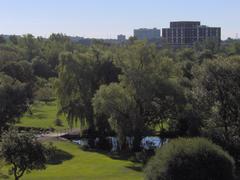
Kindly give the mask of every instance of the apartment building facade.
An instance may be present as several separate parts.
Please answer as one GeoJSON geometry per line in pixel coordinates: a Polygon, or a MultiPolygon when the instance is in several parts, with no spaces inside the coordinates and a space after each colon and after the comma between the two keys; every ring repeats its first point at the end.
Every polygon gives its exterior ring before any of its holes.
{"type": "Polygon", "coordinates": [[[219,43],[220,43],[221,39],[221,28],[219,27],[210,27],[203,25],[198,21],[180,21],[176,22],[170,22],[170,28],[163,28],[162,32],[162,36],[165,42],[173,46],[190,46],[194,45],[194,43],[203,41],[208,40],[213,40],[219,43]]]}

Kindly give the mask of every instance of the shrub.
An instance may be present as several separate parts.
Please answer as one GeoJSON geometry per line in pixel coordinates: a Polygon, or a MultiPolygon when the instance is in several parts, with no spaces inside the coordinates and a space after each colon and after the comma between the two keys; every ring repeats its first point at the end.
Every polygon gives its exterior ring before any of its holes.
{"type": "Polygon", "coordinates": [[[46,145],[45,146],[45,152],[47,160],[47,163],[50,164],[54,165],[61,164],[63,161],[72,159],[73,157],[72,155],[67,152],[64,151],[60,149],[58,149],[54,146],[52,142],[46,145]]]}
{"type": "Polygon", "coordinates": [[[140,162],[144,164],[146,164],[148,162],[151,157],[155,155],[155,150],[153,149],[146,150],[144,149],[140,152],[136,152],[135,155],[135,161],[140,162]]]}
{"type": "Polygon", "coordinates": [[[57,118],[56,120],[55,118],[54,124],[57,126],[63,126],[62,120],[57,118]]]}
{"type": "Polygon", "coordinates": [[[52,158],[53,160],[56,154],[57,149],[56,148],[51,141],[50,143],[46,144],[45,147],[45,153],[48,164],[50,162],[52,162],[52,158]]]}
{"type": "Polygon", "coordinates": [[[234,171],[235,167],[233,158],[225,152],[223,150],[221,147],[214,144],[203,138],[194,138],[188,139],[180,138],[171,141],[167,144],[157,151],[156,155],[149,161],[145,169],[145,175],[146,179],[151,180],[230,180],[234,179],[234,171]]]}

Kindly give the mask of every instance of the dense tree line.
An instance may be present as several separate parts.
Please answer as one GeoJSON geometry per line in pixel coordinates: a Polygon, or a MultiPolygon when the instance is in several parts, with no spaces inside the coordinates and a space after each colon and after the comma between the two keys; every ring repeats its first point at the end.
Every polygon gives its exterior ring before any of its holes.
{"type": "Polygon", "coordinates": [[[120,144],[120,150],[128,150],[125,145],[127,137],[134,137],[134,151],[139,151],[139,142],[144,135],[157,134],[164,138],[175,137],[192,137],[199,136],[206,137],[221,146],[233,156],[238,164],[240,160],[239,154],[240,144],[240,42],[228,40],[221,46],[211,41],[198,43],[192,48],[186,48],[172,49],[168,47],[158,48],[153,44],[132,39],[126,44],[118,45],[111,45],[98,42],[90,46],[84,46],[71,42],[69,38],[61,34],[53,34],[47,39],[40,37],[36,38],[31,35],[20,36],[11,36],[7,39],[0,38],[0,124],[2,128],[15,123],[30,106],[34,100],[41,100],[47,102],[53,98],[57,98],[59,103],[59,113],[66,114],[70,127],[78,120],[91,140],[97,137],[105,137],[113,133],[117,134],[120,144]]]}
{"type": "MultiPolygon", "coordinates": [[[[48,39],[36,38],[29,34],[30,35],[18,36],[11,36],[7,39],[1,38],[3,39],[0,44],[0,95],[1,99],[0,106],[0,122],[1,128],[8,126],[12,123],[16,122],[25,111],[29,110],[30,106],[34,100],[39,99],[47,101],[54,96],[53,83],[52,79],[57,77],[57,67],[59,63],[59,54],[66,50],[73,51],[72,43],[68,39],[67,37],[61,34],[54,34],[48,39]],[[50,93],[52,97],[49,96],[50,93]]],[[[79,49],[78,44],[74,48],[79,49]]]]}

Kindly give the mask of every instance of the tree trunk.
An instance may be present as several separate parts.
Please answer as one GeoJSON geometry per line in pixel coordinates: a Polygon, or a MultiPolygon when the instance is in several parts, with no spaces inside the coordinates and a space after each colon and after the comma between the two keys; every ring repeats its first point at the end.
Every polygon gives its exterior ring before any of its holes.
{"type": "Polygon", "coordinates": [[[142,131],[140,130],[135,130],[134,134],[133,149],[134,152],[138,152],[141,151],[141,147],[140,144],[141,146],[142,135],[142,131]]]}
{"type": "Polygon", "coordinates": [[[15,168],[13,168],[15,180],[19,180],[20,178],[21,177],[22,177],[26,169],[25,169],[20,172],[17,171],[17,168],[15,164],[14,167],[15,168]]]}

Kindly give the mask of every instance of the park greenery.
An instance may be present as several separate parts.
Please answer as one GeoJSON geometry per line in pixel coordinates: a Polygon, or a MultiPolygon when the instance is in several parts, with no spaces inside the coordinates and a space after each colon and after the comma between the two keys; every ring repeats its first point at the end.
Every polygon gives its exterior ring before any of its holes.
{"type": "Polygon", "coordinates": [[[180,138],[172,141],[165,146],[158,150],[155,157],[150,160],[146,169],[145,168],[146,175],[146,179],[155,180],[161,179],[168,180],[174,179],[183,180],[187,180],[191,179],[200,180],[212,179],[225,180],[234,180],[234,167],[235,169],[234,161],[222,148],[212,143],[205,139],[201,138],[196,138],[188,139],[180,138]]]}
{"type": "Polygon", "coordinates": [[[47,151],[42,144],[38,141],[37,141],[35,136],[31,133],[30,132],[18,134],[16,130],[12,129],[10,129],[10,130],[2,135],[1,152],[1,156],[4,160],[6,163],[10,164],[11,168],[10,167],[9,173],[14,175],[15,180],[19,180],[24,174],[25,172],[29,172],[35,169],[40,170],[45,168],[45,163],[47,162],[47,158],[46,155],[49,154],[44,152],[47,151]]]}
{"type": "MultiPolygon", "coordinates": [[[[105,139],[110,136],[116,136],[119,143],[118,151],[123,154],[128,153],[136,154],[142,151],[140,144],[142,138],[146,136],[158,136],[164,139],[169,139],[169,145],[163,145],[155,157],[157,164],[152,159],[146,169],[163,167],[157,172],[168,173],[168,165],[172,159],[162,159],[157,155],[163,153],[165,157],[172,155],[171,143],[179,145],[180,151],[188,151],[192,148],[187,146],[185,142],[190,142],[196,152],[192,152],[195,159],[203,145],[210,154],[209,162],[211,158],[221,159],[222,167],[215,165],[216,171],[227,165],[233,174],[227,173],[229,179],[235,176],[234,165],[238,174],[240,166],[240,42],[229,39],[220,45],[213,41],[209,41],[196,43],[193,47],[171,48],[166,45],[159,47],[145,41],[140,41],[135,38],[131,38],[126,43],[118,44],[110,44],[100,41],[95,41],[91,46],[85,46],[71,41],[69,37],[62,34],[52,34],[49,38],[35,37],[29,34],[22,36],[12,35],[5,39],[0,37],[0,126],[2,157],[7,163],[14,163],[4,156],[4,149],[13,147],[14,141],[4,141],[14,125],[19,130],[15,133],[17,142],[28,142],[29,147],[35,145],[42,147],[40,143],[30,141],[25,134],[21,131],[23,126],[28,131],[30,127],[52,130],[61,130],[76,127],[81,127],[81,134],[89,139],[90,149],[104,150],[106,146],[105,139]],[[133,137],[133,147],[126,146],[128,137],[133,137]],[[101,146],[97,146],[93,143],[96,138],[100,139],[101,146]],[[171,140],[179,137],[191,138],[188,140],[171,140]],[[195,138],[200,137],[208,139],[211,143],[206,140],[195,138]],[[212,151],[216,156],[212,157],[212,151]]],[[[22,175],[25,171],[46,167],[42,164],[36,164],[27,160],[27,165],[19,171],[15,177],[22,175]]],[[[163,175],[147,173],[147,179],[164,179],[163,175]]],[[[208,169],[208,158],[205,162],[198,162],[206,164],[205,169],[208,169]]],[[[186,161],[190,157],[180,156],[186,161]]],[[[17,156],[25,156],[22,151],[17,156]]],[[[18,172],[17,165],[14,169],[18,172]]],[[[75,163],[80,166],[80,162],[75,163]]]]}
{"type": "MultiPolygon", "coordinates": [[[[117,158],[110,158],[107,154],[94,152],[85,151],[81,150],[78,146],[72,143],[65,141],[54,141],[53,146],[57,148],[61,152],[60,155],[56,156],[57,161],[51,162],[46,163],[46,169],[42,170],[34,170],[30,172],[32,173],[27,173],[23,176],[22,180],[62,180],[73,180],[77,179],[90,180],[96,179],[103,180],[119,180],[123,179],[130,180],[143,180],[143,172],[134,170],[135,169],[141,169],[141,164],[117,158]]],[[[4,166],[2,169],[3,174],[5,175],[6,179],[12,179],[6,177],[8,170],[8,166],[4,166]]],[[[0,175],[0,179],[4,179],[4,176],[0,175]]]]}

